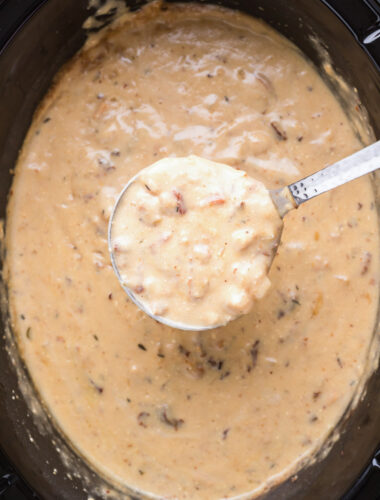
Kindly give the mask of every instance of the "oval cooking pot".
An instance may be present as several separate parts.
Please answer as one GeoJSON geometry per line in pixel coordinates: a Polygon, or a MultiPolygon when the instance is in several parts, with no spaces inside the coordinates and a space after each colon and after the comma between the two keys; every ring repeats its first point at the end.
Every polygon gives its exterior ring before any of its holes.
{"type": "MultiPolygon", "coordinates": [[[[4,217],[13,166],[36,107],[51,83],[52,78],[61,65],[72,56],[86,39],[82,24],[91,11],[87,9],[87,0],[0,0],[0,217],[4,217]]],[[[214,1],[227,7],[236,8],[263,19],[298,45],[317,67],[322,68],[321,54],[313,40],[320,39],[328,50],[334,68],[352,86],[358,88],[358,94],[369,115],[370,121],[376,135],[380,138],[380,8],[377,0],[292,0],[273,0],[265,2],[257,0],[214,1]]],[[[11,334],[2,335],[7,331],[8,319],[4,309],[0,335],[0,446],[18,472],[41,498],[55,500],[85,500],[91,493],[92,499],[105,498],[107,490],[113,491],[112,486],[90,469],[76,453],[69,448],[35,397],[35,391],[15,349],[11,334]],[[32,408],[25,400],[25,393],[33,402],[32,408]],[[46,416],[37,418],[32,415],[36,412],[46,416]],[[18,381],[22,380],[22,393],[18,381]]],[[[266,500],[297,499],[352,499],[360,489],[366,500],[378,498],[380,485],[371,490],[367,480],[378,466],[376,458],[365,468],[380,442],[380,369],[370,378],[364,400],[343,419],[340,437],[327,456],[316,464],[306,468],[265,496],[266,500]]],[[[17,477],[11,474],[0,483],[2,490],[17,477]]],[[[128,3],[134,10],[146,2],[137,0],[128,3]]],[[[134,497],[125,492],[123,498],[134,497]]],[[[102,21],[107,22],[108,18],[103,16],[102,21]]]]}

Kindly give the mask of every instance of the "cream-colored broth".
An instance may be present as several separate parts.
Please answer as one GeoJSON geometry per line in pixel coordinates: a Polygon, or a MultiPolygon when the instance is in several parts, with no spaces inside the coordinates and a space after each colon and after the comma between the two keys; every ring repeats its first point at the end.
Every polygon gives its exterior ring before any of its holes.
{"type": "Polygon", "coordinates": [[[185,158],[165,158],[144,169],[127,185],[118,201],[112,217],[110,245],[119,278],[147,312],[189,329],[221,326],[243,314],[248,313],[256,299],[261,299],[271,285],[267,275],[279,241],[282,225],[282,221],[269,192],[263,184],[248,176],[246,172],[193,155],[185,158]]]}
{"type": "Polygon", "coordinates": [[[201,333],[183,333],[154,322],[129,301],[114,275],[107,250],[107,227],[110,211],[122,186],[140,169],[165,156],[194,154],[242,168],[270,188],[282,186],[353,152],[360,147],[340,106],[316,73],[292,45],[259,21],[217,8],[173,6],[162,12],[154,5],[80,53],[59,75],[57,82],[37,113],[18,163],[9,208],[7,227],[7,267],[12,320],[26,364],[46,404],[68,438],[93,466],[114,479],[165,498],[210,500],[260,490],[280,479],[318,449],[343,414],[364,371],[378,299],[378,237],[372,190],[368,179],[361,179],[314,200],[286,216],[282,242],[270,273],[271,289],[252,312],[223,328],[201,333]]]}

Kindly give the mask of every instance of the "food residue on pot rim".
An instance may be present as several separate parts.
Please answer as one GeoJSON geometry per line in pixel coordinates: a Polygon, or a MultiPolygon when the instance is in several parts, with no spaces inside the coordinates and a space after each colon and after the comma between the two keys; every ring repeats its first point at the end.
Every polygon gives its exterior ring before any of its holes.
{"type": "Polygon", "coordinates": [[[110,210],[122,185],[141,168],[167,155],[182,156],[188,152],[239,167],[275,188],[324,166],[360,147],[342,110],[316,73],[290,44],[263,24],[225,9],[196,6],[153,5],[99,34],[59,75],[55,86],[36,114],[17,167],[7,226],[8,254],[6,264],[13,327],[34,383],[63,432],[92,466],[107,477],[159,495],[208,499],[263,491],[312,460],[334,428],[347,407],[362,394],[377,303],[378,236],[372,189],[367,178],[320,198],[286,217],[282,246],[271,271],[272,288],[256,310],[219,331],[198,334],[174,332],[143,316],[126,298],[107,260],[106,228],[110,210]],[[38,230],[48,232],[50,240],[38,236],[38,230]],[[48,246],[53,241],[63,241],[59,247],[48,246]],[[196,449],[198,466],[191,460],[196,449]]]}

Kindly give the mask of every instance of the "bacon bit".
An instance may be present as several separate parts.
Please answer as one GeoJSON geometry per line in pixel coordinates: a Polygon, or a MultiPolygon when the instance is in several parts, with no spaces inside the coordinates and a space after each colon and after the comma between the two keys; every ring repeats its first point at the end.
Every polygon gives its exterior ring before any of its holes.
{"type": "Polygon", "coordinates": [[[211,206],[224,204],[226,200],[224,199],[222,195],[215,193],[206,198],[202,200],[201,199],[200,205],[203,206],[211,206]]]}
{"type": "Polygon", "coordinates": [[[137,285],[139,286],[135,287],[134,292],[135,290],[135,293],[139,294],[144,292],[144,287],[141,285],[137,285]]]}
{"type": "Polygon", "coordinates": [[[109,110],[109,104],[104,100],[103,99],[95,111],[93,115],[93,118],[96,119],[100,118],[103,115],[109,110]]]}
{"type": "Polygon", "coordinates": [[[372,301],[371,297],[369,293],[366,293],[361,296],[366,299],[368,302],[369,303],[373,302],[372,301]]]}
{"type": "Polygon", "coordinates": [[[137,416],[137,420],[139,425],[145,428],[147,428],[147,424],[146,421],[147,419],[150,415],[150,413],[146,412],[140,412],[137,416]]]}
{"type": "Polygon", "coordinates": [[[270,123],[271,126],[275,132],[278,139],[282,141],[288,140],[287,139],[287,135],[285,131],[281,129],[280,125],[276,122],[275,123],[274,121],[270,123]]]}
{"type": "Polygon", "coordinates": [[[225,203],[225,199],[224,199],[220,197],[218,198],[216,198],[209,201],[209,205],[211,206],[224,204],[225,203]]]}
{"type": "Polygon", "coordinates": [[[312,317],[318,315],[323,304],[323,297],[322,293],[319,292],[316,299],[315,298],[314,305],[312,311],[312,317]]]}
{"type": "Polygon", "coordinates": [[[216,347],[219,349],[223,349],[224,347],[224,341],[225,340],[221,339],[216,343],[216,347]]]}
{"type": "Polygon", "coordinates": [[[84,193],[83,198],[85,202],[86,203],[94,198],[94,195],[91,193],[87,193],[89,194],[85,194],[84,193]]]}
{"type": "Polygon", "coordinates": [[[176,212],[180,214],[180,215],[184,215],[186,212],[186,208],[184,202],[183,197],[181,193],[175,190],[173,190],[173,193],[175,197],[177,200],[176,212]]]}
{"type": "Polygon", "coordinates": [[[368,272],[369,268],[372,258],[372,254],[369,252],[365,252],[364,258],[363,261],[363,266],[361,271],[361,275],[365,275],[368,272]]]}

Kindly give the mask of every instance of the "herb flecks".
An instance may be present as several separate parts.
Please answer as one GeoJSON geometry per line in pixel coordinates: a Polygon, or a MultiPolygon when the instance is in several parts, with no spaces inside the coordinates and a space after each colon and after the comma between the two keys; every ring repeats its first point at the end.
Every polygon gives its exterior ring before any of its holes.
{"type": "Polygon", "coordinates": [[[225,371],[225,372],[221,374],[220,379],[221,380],[223,380],[229,376],[230,376],[230,371],[226,370],[228,371],[225,371]]]}
{"type": "Polygon", "coordinates": [[[226,440],[228,436],[230,429],[231,428],[227,428],[223,430],[222,435],[222,440],[226,440]]]}
{"type": "Polygon", "coordinates": [[[280,319],[284,317],[285,316],[285,312],[281,309],[279,311],[278,309],[277,315],[277,319],[280,319]]]}
{"type": "Polygon", "coordinates": [[[167,406],[164,406],[160,411],[160,420],[165,424],[174,428],[175,431],[179,431],[177,430],[184,424],[184,420],[181,418],[176,418],[169,415],[169,411],[167,406]]]}
{"type": "Polygon", "coordinates": [[[184,356],[188,358],[190,355],[190,351],[185,348],[181,343],[180,345],[179,343],[178,348],[179,353],[183,354],[184,356]]]}
{"type": "Polygon", "coordinates": [[[215,369],[220,370],[223,368],[224,361],[222,360],[215,360],[212,356],[207,359],[207,361],[208,365],[215,369]]]}
{"type": "Polygon", "coordinates": [[[259,351],[259,347],[260,341],[258,338],[254,343],[249,351],[250,356],[251,360],[247,367],[247,372],[249,373],[256,367],[259,351]]]}
{"type": "Polygon", "coordinates": [[[95,383],[95,381],[91,378],[89,379],[91,384],[99,394],[102,394],[104,392],[104,388],[99,385],[100,384],[95,383]]]}
{"type": "Polygon", "coordinates": [[[281,141],[285,141],[287,140],[287,136],[286,132],[282,129],[280,124],[278,122],[272,121],[270,124],[276,135],[277,139],[281,141]]]}

